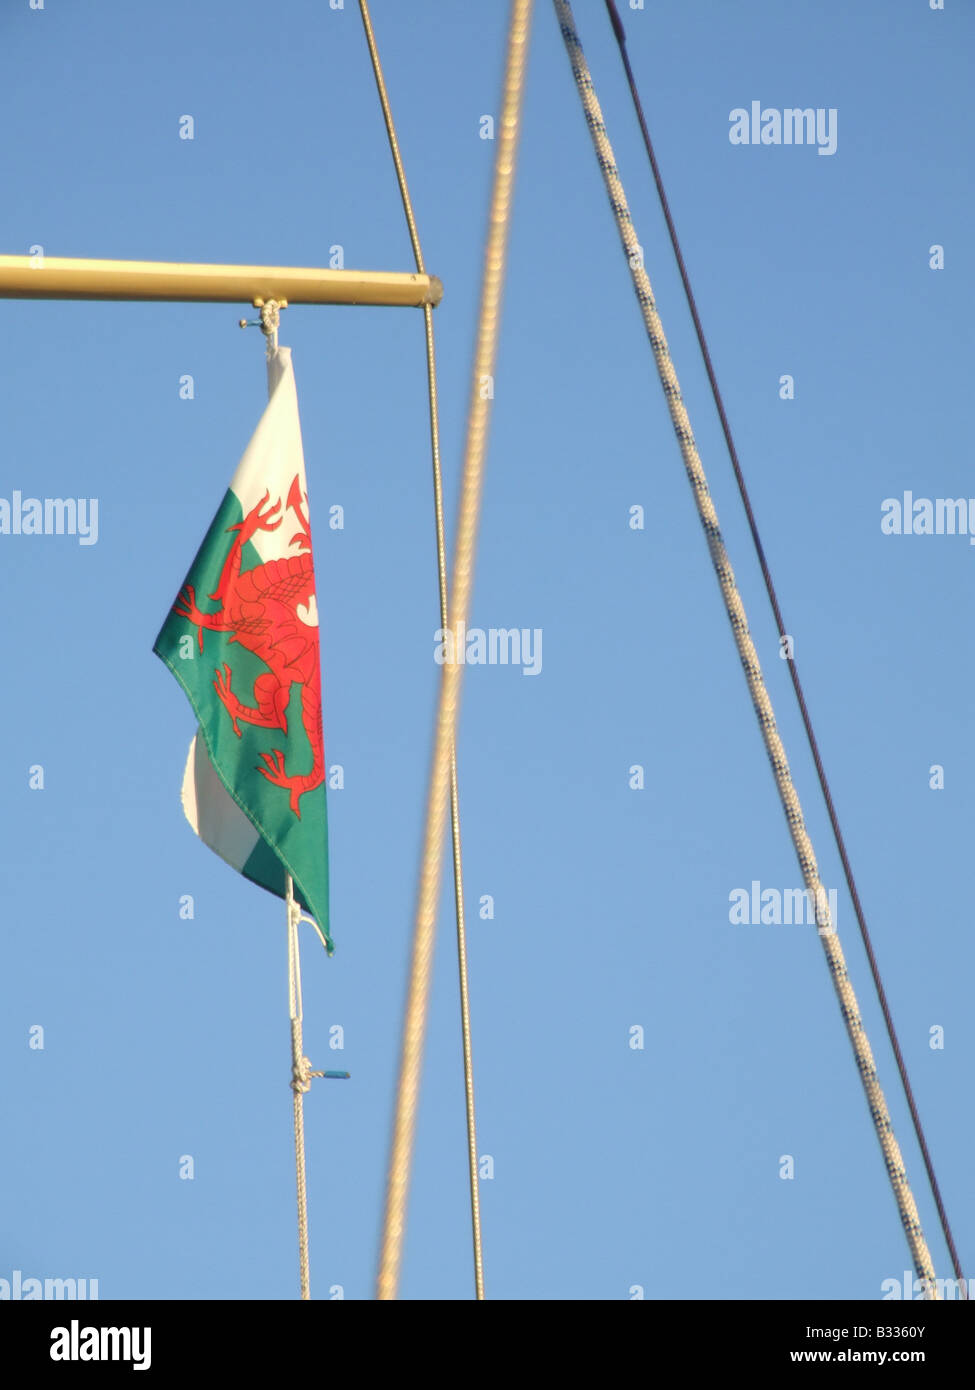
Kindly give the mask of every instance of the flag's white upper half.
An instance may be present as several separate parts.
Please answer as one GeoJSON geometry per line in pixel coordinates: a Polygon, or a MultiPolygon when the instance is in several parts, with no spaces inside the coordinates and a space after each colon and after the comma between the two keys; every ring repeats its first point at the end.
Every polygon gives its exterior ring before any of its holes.
{"type": "MultiPolygon", "coordinates": [[[[239,500],[245,517],[261,500],[267,491],[269,478],[291,478],[297,473],[304,503],[307,508],[307,487],[296,388],[290,348],[280,347],[268,359],[268,379],[269,401],[234,474],[230,488],[239,500]]],[[[290,543],[295,530],[286,516],[281,525],[271,531],[257,530],[250,541],[263,563],[295,554],[294,548],[290,543]]],[[[282,498],[282,514],[286,499],[282,498]]]]}

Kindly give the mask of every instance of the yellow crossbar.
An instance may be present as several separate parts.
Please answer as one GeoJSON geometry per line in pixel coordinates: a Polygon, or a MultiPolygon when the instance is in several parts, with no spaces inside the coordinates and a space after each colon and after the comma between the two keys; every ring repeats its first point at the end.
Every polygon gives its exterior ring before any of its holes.
{"type": "Polygon", "coordinates": [[[413,307],[439,304],[443,290],[439,278],[425,274],[301,268],[57,258],[44,256],[0,256],[0,298],[233,302],[255,303],[272,299],[290,304],[332,304],[413,307]]]}

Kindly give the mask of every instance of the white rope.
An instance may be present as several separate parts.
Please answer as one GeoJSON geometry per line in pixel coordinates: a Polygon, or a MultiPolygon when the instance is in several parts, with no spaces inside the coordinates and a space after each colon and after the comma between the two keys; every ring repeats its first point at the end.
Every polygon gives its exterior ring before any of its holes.
{"type": "Polygon", "coordinates": [[[289,1006],[292,1047],[292,1081],[296,1167],[300,1275],[302,1300],[310,1300],[310,1270],[307,1207],[307,1190],[303,1117],[303,1097],[310,1089],[312,1078],[324,1076],[324,1072],[312,1070],[310,1060],[304,1055],[302,1031],[303,1012],[298,927],[302,920],[313,921],[304,914],[294,897],[293,880],[289,874],[286,880],[286,898],[288,933],[289,979],[289,1006]]]}

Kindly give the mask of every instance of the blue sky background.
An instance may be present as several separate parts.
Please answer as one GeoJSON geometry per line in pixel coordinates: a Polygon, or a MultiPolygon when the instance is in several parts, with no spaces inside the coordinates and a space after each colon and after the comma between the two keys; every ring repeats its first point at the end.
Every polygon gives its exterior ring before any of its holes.
{"type": "MultiPolygon", "coordinates": [[[[550,5],[536,6],[472,625],[543,629],[543,672],[468,667],[459,747],[479,1130],[496,1175],[481,1188],[488,1297],[517,1299],[723,1299],[874,1298],[911,1263],[815,929],[729,924],[731,890],[801,882],[550,5]],[[631,505],[646,508],[646,530],[628,529],[631,505]],[[479,920],[480,895],[494,895],[495,920],[479,920]]],[[[178,801],[192,712],[151,646],[266,399],[262,337],[235,324],[248,307],[4,302],[1,496],[98,497],[99,540],[0,535],[5,641],[2,861],[0,1276],[97,1277],[102,1298],[294,1298],[298,1292],[284,911],[194,840],[178,801]]],[[[883,536],[883,498],[975,496],[971,415],[972,11],[956,0],[933,13],[925,0],[648,4],[622,13],[652,132],[963,1261],[975,1259],[971,1191],[972,578],[975,554],[966,537],[883,536]],[[837,108],[838,152],[730,145],[729,111],[751,104],[837,108]],[[931,244],[945,246],[945,270],[928,269],[931,244]],[[781,374],[795,376],[795,400],[778,399],[781,374]]],[[[347,268],[411,270],[412,262],[357,9],[308,0],[61,4],[5,0],[1,244],[3,253],[319,265],[341,244],[347,268]]],[[[351,1082],[317,1083],[306,1107],[314,1297],[372,1298],[435,695],[437,604],[420,313],[298,307],[285,312],[280,340],[294,348],[319,578],[327,760],[346,774],[330,801],[333,961],[305,937],[305,1048],[316,1067],[346,1066],[351,1082]]],[[[375,0],[373,15],[429,267],[446,286],[437,319],[448,518],[453,529],[492,158],[478,121],[498,108],[507,5],[375,0]]],[[[843,882],[602,4],[579,0],[577,18],[826,885],[843,882]]],[[[402,1297],[457,1300],[472,1296],[456,958],[447,879],[437,956],[402,1297]]],[[[846,895],[839,892],[839,927],[939,1276],[951,1274],[846,895]]]]}

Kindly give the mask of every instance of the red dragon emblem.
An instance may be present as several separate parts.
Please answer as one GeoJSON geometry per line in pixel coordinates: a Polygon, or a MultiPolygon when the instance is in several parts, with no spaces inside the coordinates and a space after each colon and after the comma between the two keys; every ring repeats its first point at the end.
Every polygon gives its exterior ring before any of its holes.
{"type": "Polygon", "coordinates": [[[288,491],[287,506],[296,516],[300,529],[290,542],[299,552],[241,572],[242,547],[259,531],[276,531],[287,512],[274,519],[281,507],[280,499],[269,507],[270,492],[239,523],[227,529],[237,533],[225,561],[216,592],[208,596],[221,606],[208,614],[198,609],[193,585],[185,584],[172,610],[198,627],[199,648],[202,655],[204,629],[230,634],[230,641],[240,643],[269,667],[255,679],[252,706],[243,704],[231,687],[232,670],[225,662],[215,673],[214,689],[229,714],[235,734],[241,737],[240,722],[287,732],[287,710],[294,682],[301,683],[302,722],[313,751],[312,772],[300,776],[288,772],[282,750],[260,754],[266,766],[255,768],[273,784],[290,791],[290,808],[300,820],[299,798],[322,783],[325,776],[318,627],[301,620],[299,606],[308,610],[316,595],[308,517],[302,507],[302,493],[297,474],[288,491]]]}

